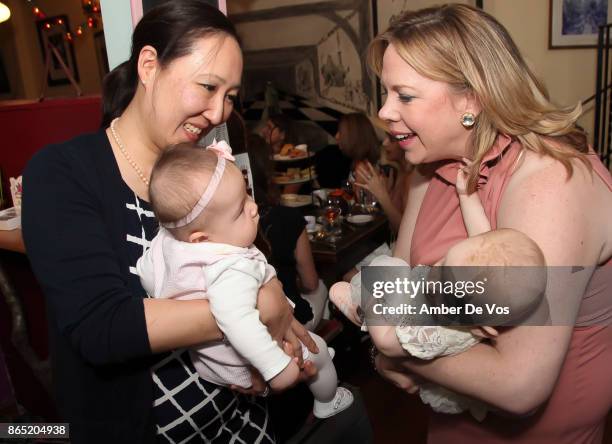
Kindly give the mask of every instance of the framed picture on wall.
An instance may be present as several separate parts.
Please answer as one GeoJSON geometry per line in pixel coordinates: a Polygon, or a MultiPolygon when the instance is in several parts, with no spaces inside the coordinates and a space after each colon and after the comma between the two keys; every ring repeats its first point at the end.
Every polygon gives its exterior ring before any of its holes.
{"type": "Polygon", "coordinates": [[[63,62],[68,70],[78,83],[79,77],[74,50],[72,43],[66,39],[66,34],[70,29],[67,15],[60,15],[36,21],[36,23],[44,68],[48,50],[51,57],[47,80],[48,86],[54,86],[68,84],[71,82],[57,57],[53,53],[52,48],[56,49],[63,62]]]}
{"type": "Polygon", "coordinates": [[[612,21],[612,0],[550,0],[549,19],[549,49],[580,48],[597,47],[598,27],[612,21]]]}

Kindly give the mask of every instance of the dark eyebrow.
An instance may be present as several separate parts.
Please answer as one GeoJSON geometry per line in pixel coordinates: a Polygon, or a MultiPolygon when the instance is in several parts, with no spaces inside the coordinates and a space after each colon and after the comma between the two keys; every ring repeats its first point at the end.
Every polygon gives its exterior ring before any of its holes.
{"type": "MultiPolygon", "coordinates": [[[[222,77],[212,73],[206,73],[205,75],[214,79],[220,83],[222,84],[226,84],[227,83],[225,79],[222,77]]],[[[241,85],[239,84],[235,85],[234,85],[229,89],[240,89],[241,85]]]]}

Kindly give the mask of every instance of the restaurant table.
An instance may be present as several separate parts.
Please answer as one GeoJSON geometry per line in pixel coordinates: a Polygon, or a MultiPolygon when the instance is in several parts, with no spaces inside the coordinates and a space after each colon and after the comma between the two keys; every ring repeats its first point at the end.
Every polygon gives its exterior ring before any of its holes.
{"type": "Polygon", "coordinates": [[[341,280],[342,276],[383,243],[389,241],[390,233],[387,218],[379,211],[373,214],[374,218],[371,222],[357,225],[343,220],[341,225],[342,233],[334,244],[327,241],[312,240],[311,245],[313,256],[318,273],[328,288],[334,283],[341,280]]]}
{"type": "Polygon", "coordinates": [[[2,249],[20,253],[25,253],[25,248],[22,236],[22,232],[20,228],[8,231],[4,230],[0,230],[0,249],[2,249]]]}

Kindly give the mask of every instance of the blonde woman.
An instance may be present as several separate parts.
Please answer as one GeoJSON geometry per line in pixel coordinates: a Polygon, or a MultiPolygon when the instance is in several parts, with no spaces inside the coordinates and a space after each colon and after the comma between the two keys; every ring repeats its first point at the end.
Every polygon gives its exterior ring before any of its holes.
{"type": "Polygon", "coordinates": [[[389,95],[379,114],[405,152],[406,161],[418,165],[411,182],[407,205],[394,254],[412,264],[434,265],[455,244],[468,236],[461,217],[455,185],[462,158],[468,159],[468,191],[478,193],[493,228],[513,228],[530,236],[542,250],[550,266],[547,295],[553,314],[563,309],[567,315],[563,326],[519,326],[502,330],[497,340],[479,345],[460,355],[426,362],[411,358],[392,360],[379,354],[376,361],[380,373],[408,392],[419,390],[414,381],[422,378],[480,400],[500,411],[479,423],[463,415],[431,414],[429,442],[597,443],[602,441],[605,418],[612,403],[612,380],[609,375],[612,358],[612,275],[610,265],[612,246],[612,178],[588,147],[585,134],[575,126],[581,107],[559,108],[549,100],[546,90],[527,65],[507,31],[490,14],[464,5],[454,4],[404,14],[370,44],[370,60],[389,95]],[[552,272],[572,268],[574,273],[552,272]]]}

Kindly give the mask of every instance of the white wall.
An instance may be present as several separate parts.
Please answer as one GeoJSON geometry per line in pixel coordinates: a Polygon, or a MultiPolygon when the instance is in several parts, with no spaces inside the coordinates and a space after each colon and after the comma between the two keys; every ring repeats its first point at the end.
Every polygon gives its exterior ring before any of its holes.
{"type": "Polygon", "coordinates": [[[130,57],[132,28],[132,14],[129,0],[101,0],[101,6],[103,18],[105,25],[105,37],[109,63],[109,69],[111,70],[121,63],[125,61],[130,57]]]}
{"type": "Polygon", "coordinates": [[[252,22],[238,23],[236,29],[242,40],[244,50],[253,50],[268,49],[307,45],[316,45],[321,38],[336,25],[329,20],[320,16],[311,15],[273,20],[268,20],[252,22]]]}
{"type": "Polygon", "coordinates": [[[300,4],[304,4],[313,3],[313,0],[227,0],[228,14],[235,14],[265,9],[270,9],[282,6],[294,6],[300,4]]]}

